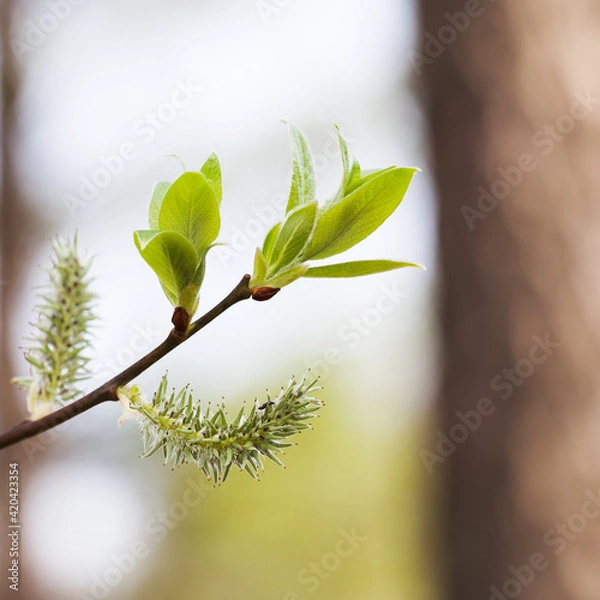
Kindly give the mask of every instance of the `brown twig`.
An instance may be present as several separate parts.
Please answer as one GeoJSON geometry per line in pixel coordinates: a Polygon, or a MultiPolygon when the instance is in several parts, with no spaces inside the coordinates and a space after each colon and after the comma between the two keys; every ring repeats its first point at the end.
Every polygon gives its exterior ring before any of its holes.
{"type": "Polygon", "coordinates": [[[245,275],[232,291],[223,300],[191,325],[185,334],[179,334],[173,329],[166,339],[157,347],[135,363],[113,378],[85,396],[43,418],[34,421],[26,420],[0,435],[0,449],[5,448],[21,441],[49,430],[106,401],[118,401],[117,389],[127,384],[181,344],[206,326],[228,309],[239,302],[250,298],[252,293],[249,287],[250,275],[245,275]]]}

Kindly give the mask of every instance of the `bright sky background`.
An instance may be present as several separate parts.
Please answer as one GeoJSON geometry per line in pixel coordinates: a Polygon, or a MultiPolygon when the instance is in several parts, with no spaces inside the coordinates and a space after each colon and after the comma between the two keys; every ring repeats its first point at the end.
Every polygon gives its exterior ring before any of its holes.
{"type": "MultiPolygon", "coordinates": [[[[287,194],[290,161],[286,128],[278,119],[288,118],[305,131],[317,156],[319,196],[323,199],[337,187],[341,172],[340,158],[333,155],[334,121],[341,126],[364,167],[425,166],[422,115],[410,93],[412,78],[408,56],[414,42],[415,18],[412,3],[350,0],[266,2],[274,11],[263,15],[254,1],[130,0],[118,3],[102,0],[84,0],[61,25],[22,60],[26,75],[21,169],[27,190],[48,222],[48,237],[56,230],[69,237],[76,229],[83,244],[96,259],[94,269],[102,323],[97,332],[96,370],[105,375],[159,342],[169,330],[171,310],[150,270],[145,267],[132,242],[132,230],[146,227],[146,210],[154,181],[175,179],[182,170],[176,159],[164,157],[175,152],[194,171],[212,150],[218,152],[224,171],[223,229],[220,239],[245,248],[226,261],[213,254],[202,299],[204,310],[222,297],[252,265],[253,251],[270,226],[256,227],[256,213],[270,215],[273,203],[287,194]],[[115,154],[126,143],[136,152],[87,205],[69,213],[64,196],[77,194],[82,178],[92,178],[103,158],[115,154]],[[172,96],[183,81],[191,95],[184,107],[165,113],[170,121],[142,133],[140,123],[172,96]],[[141,329],[150,333],[141,346],[135,333],[141,329]]],[[[361,280],[337,281],[299,281],[268,304],[244,303],[139,380],[151,391],[167,366],[173,385],[183,385],[194,372],[194,389],[202,399],[239,399],[241,394],[279,387],[291,373],[301,374],[307,365],[321,359],[327,347],[338,347],[345,361],[336,378],[353,391],[351,409],[363,413],[368,425],[397,433],[407,419],[426,408],[432,389],[432,304],[434,272],[434,219],[430,182],[426,173],[419,174],[400,209],[375,235],[348,254],[348,258],[391,258],[427,264],[429,272],[402,271],[361,280]],[[342,335],[354,318],[378,318],[372,312],[381,293],[397,287],[404,295],[396,311],[383,316],[355,348],[342,335]],[[369,403],[376,402],[388,417],[375,417],[369,403]]],[[[36,562],[45,580],[62,599],[106,563],[106,556],[130,545],[139,526],[160,503],[159,487],[132,481],[124,454],[140,452],[133,429],[116,430],[117,406],[100,409],[96,420],[82,418],[71,434],[80,452],[40,475],[31,498],[36,562]],[[110,469],[93,461],[103,442],[119,449],[110,469]],[[90,501],[97,507],[116,504],[128,507],[117,515],[97,509],[93,523],[87,517],[90,501]],[[55,501],[69,518],[50,519],[55,501]],[[98,542],[84,547],[73,543],[75,535],[98,542]],[[85,435],[92,439],[87,449],[80,446],[85,435]],[[55,489],[70,490],[59,498],[55,489]]],[[[15,24],[14,39],[24,39],[29,19],[37,23],[49,12],[46,3],[30,2],[15,24]]],[[[28,323],[36,298],[30,293],[23,301],[19,322],[28,323]]],[[[34,263],[29,278],[32,285],[39,283],[39,270],[34,263]]],[[[39,248],[39,264],[47,263],[48,247],[39,248]]]]}

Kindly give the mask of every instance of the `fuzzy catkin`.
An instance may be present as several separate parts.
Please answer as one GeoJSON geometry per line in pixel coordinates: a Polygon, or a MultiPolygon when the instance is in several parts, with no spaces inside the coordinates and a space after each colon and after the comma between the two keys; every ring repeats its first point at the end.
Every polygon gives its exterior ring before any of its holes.
{"type": "Polygon", "coordinates": [[[168,390],[168,382],[165,374],[151,403],[143,401],[139,394],[131,394],[130,399],[130,408],[139,413],[144,446],[144,456],[150,456],[161,449],[165,463],[172,462],[174,466],[190,463],[197,464],[209,480],[217,484],[225,482],[233,466],[244,470],[253,478],[258,478],[259,471],[265,469],[261,458],[266,457],[279,465],[283,464],[277,455],[292,444],[288,439],[304,430],[312,428],[308,421],[316,417],[316,413],[325,403],[311,395],[320,388],[317,384],[317,379],[305,375],[299,383],[292,379],[273,400],[270,395],[262,405],[256,399],[247,415],[244,406],[233,420],[229,420],[224,405],[217,406],[214,413],[210,406],[203,408],[199,402],[194,402],[189,386],[177,392],[168,390]]]}
{"type": "Polygon", "coordinates": [[[17,378],[13,381],[28,390],[28,406],[32,420],[39,419],[76,398],[80,393],[79,383],[90,375],[87,367],[89,360],[85,353],[90,343],[89,329],[94,316],[91,305],[95,297],[90,291],[89,272],[91,261],[84,261],[79,257],[76,239],[72,241],[56,238],[52,243],[54,254],[51,267],[47,270],[49,281],[40,294],[41,302],[37,307],[37,320],[34,324],[34,335],[27,340],[31,343],[26,348],[25,357],[30,365],[30,376],[17,378]]]}

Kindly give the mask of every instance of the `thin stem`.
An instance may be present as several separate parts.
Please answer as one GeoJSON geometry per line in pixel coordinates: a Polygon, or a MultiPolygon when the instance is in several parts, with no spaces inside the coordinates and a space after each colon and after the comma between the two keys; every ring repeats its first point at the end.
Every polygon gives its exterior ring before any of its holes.
{"type": "Polygon", "coordinates": [[[49,430],[106,401],[118,401],[117,390],[131,381],[145,371],[170,352],[205,327],[228,309],[239,302],[250,298],[252,294],[249,288],[250,275],[245,275],[232,291],[222,301],[193,323],[185,334],[181,335],[172,330],[166,339],[157,347],[135,363],[113,378],[85,396],[43,418],[34,421],[26,420],[0,435],[0,450],[26,439],[49,430]]]}

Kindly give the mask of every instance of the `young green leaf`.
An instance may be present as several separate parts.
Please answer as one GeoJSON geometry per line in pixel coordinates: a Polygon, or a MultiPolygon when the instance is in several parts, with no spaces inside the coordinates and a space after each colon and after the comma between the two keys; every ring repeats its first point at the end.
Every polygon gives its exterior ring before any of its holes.
{"type": "Polygon", "coordinates": [[[372,180],[373,179],[396,168],[395,166],[391,166],[383,169],[377,169],[363,170],[358,177],[353,178],[350,182],[346,189],[346,195],[350,194],[356,189],[372,180]]]}
{"type": "Polygon", "coordinates": [[[255,254],[253,274],[252,280],[249,284],[251,288],[261,284],[264,280],[266,276],[267,270],[267,263],[265,258],[260,248],[257,248],[255,254]]]}
{"type": "Polygon", "coordinates": [[[356,277],[379,273],[407,267],[412,267],[423,268],[422,266],[414,263],[393,261],[391,260],[364,260],[325,266],[309,268],[303,277],[320,278],[341,278],[356,277]]]}
{"type": "Polygon", "coordinates": [[[171,305],[175,307],[178,306],[179,302],[179,295],[173,292],[167,288],[163,282],[159,280],[162,289],[165,295],[171,304],[171,305]]]}
{"type": "Polygon", "coordinates": [[[270,260],[270,272],[274,273],[292,263],[304,249],[313,231],[315,224],[317,212],[317,202],[312,203],[299,206],[290,212],[280,230],[272,250],[272,254],[270,260]]]}
{"type": "Polygon", "coordinates": [[[370,180],[320,215],[315,230],[308,248],[304,253],[303,259],[323,259],[347,250],[364,239],[376,230],[396,209],[402,200],[416,170],[411,168],[396,168],[384,172],[370,180]]]}
{"type": "MultiPolygon", "coordinates": [[[[178,297],[177,302],[177,306],[183,308],[191,318],[196,313],[199,303],[199,296],[200,286],[193,281],[189,283],[189,284],[178,297]]],[[[182,323],[181,328],[184,329],[188,329],[182,323]]],[[[178,323],[173,322],[175,326],[179,327],[178,323]]]]}
{"type": "Polygon", "coordinates": [[[164,198],[159,217],[159,228],[164,231],[173,231],[179,233],[192,243],[198,255],[202,255],[207,248],[214,242],[220,230],[220,218],[219,207],[214,190],[204,175],[193,172],[186,172],[171,185],[164,198]]]}
{"type": "Polygon", "coordinates": [[[356,158],[350,156],[347,143],[339,127],[336,125],[342,161],[343,173],[341,185],[336,195],[326,204],[325,208],[329,208],[341,200],[349,193],[349,189],[354,181],[360,180],[361,174],[361,168],[359,163],[356,158]]]}
{"type": "Polygon", "coordinates": [[[156,230],[159,229],[159,215],[164,198],[171,184],[170,182],[157,182],[154,187],[149,209],[149,221],[150,229],[156,230]]]}
{"type": "Polygon", "coordinates": [[[268,279],[264,284],[265,286],[275,288],[282,288],[290,284],[300,278],[304,276],[308,269],[308,265],[302,264],[287,268],[268,279]]]}
{"type": "Polygon", "coordinates": [[[320,210],[321,214],[342,200],[356,189],[376,177],[386,172],[394,169],[394,166],[382,169],[362,170],[357,159],[349,154],[348,146],[338,126],[336,125],[338,136],[342,161],[343,171],[342,182],[338,191],[335,196],[328,201],[324,205],[320,210]]]}
{"type": "Polygon", "coordinates": [[[193,279],[198,267],[199,259],[197,252],[191,243],[179,233],[172,231],[135,231],[134,236],[134,241],[141,255],[159,278],[162,285],[171,293],[166,295],[172,303],[174,296],[180,297],[193,279]]]}
{"type": "Polygon", "coordinates": [[[270,262],[275,242],[278,236],[282,226],[282,223],[278,223],[274,225],[267,235],[264,242],[263,247],[263,254],[268,263],[270,262]]]}
{"type": "Polygon", "coordinates": [[[206,257],[209,251],[213,246],[209,247],[201,258],[193,278],[192,282],[198,289],[201,287],[205,277],[206,271],[206,257]]]}
{"type": "Polygon", "coordinates": [[[303,133],[297,128],[291,124],[288,124],[290,141],[292,153],[293,168],[290,194],[287,206],[286,213],[301,205],[313,202],[316,197],[316,187],[313,157],[307,140],[303,133]]]}
{"type": "Polygon", "coordinates": [[[222,174],[220,162],[216,154],[212,153],[207,159],[201,168],[200,173],[205,176],[205,177],[212,187],[218,204],[221,205],[223,192],[222,181],[222,174]]]}

